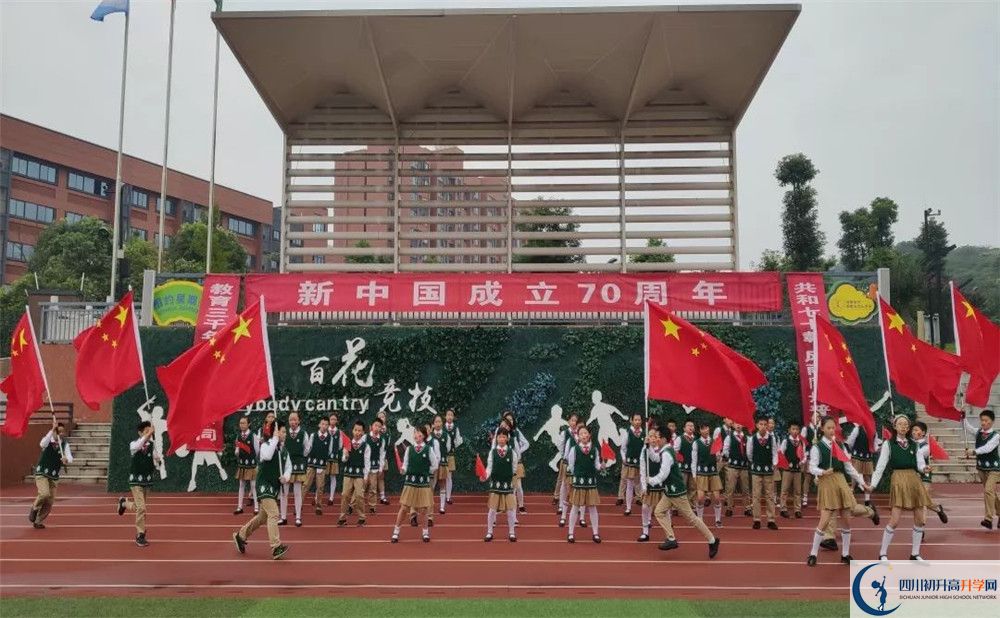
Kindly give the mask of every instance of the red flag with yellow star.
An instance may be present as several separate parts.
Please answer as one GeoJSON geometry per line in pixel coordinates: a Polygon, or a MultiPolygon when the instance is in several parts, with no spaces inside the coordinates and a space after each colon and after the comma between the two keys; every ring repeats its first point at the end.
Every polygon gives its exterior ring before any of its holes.
{"type": "Polygon", "coordinates": [[[670,401],[696,407],[721,417],[728,417],[745,426],[753,426],[755,404],[751,394],[752,389],[767,382],[762,371],[748,359],[740,355],[697,327],[659,307],[647,304],[645,324],[645,349],[646,389],[647,398],[670,401]]]}
{"type": "MultiPolygon", "coordinates": [[[[831,322],[820,316],[816,316],[816,395],[817,401],[839,411],[851,422],[862,426],[868,436],[876,436],[874,417],[867,403],[853,358],[841,333],[831,322]]],[[[874,439],[869,442],[874,448],[874,439]]]]}
{"type": "Polygon", "coordinates": [[[955,393],[958,387],[961,371],[958,358],[923,341],[913,335],[900,315],[880,297],[879,299],[882,330],[889,375],[898,393],[924,405],[929,415],[961,421],[962,412],[954,407],[955,393]]]}
{"type": "Polygon", "coordinates": [[[85,404],[93,410],[97,410],[101,402],[112,399],[144,379],[141,350],[133,305],[133,292],[129,292],[91,327],[84,330],[75,338],[73,344],[77,352],[75,371],[77,390],[85,404]]]}
{"type": "Polygon", "coordinates": [[[0,383],[0,388],[7,396],[6,416],[0,432],[19,439],[26,430],[30,416],[43,405],[43,396],[48,389],[40,354],[34,334],[30,316],[26,310],[14,329],[10,345],[11,355],[10,362],[11,374],[0,383]]]}
{"type": "Polygon", "coordinates": [[[979,407],[987,406],[991,389],[1000,371],[1000,328],[989,320],[962,295],[952,281],[953,320],[957,350],[963,367],[971,376],[965,397],[967,403],[979,407]]]}
{"type": "Polygon", "coordinates": [[[168,399],[167,429],[171,444],[168,455],[184,444],[193,445],[203,428],[217,422],[242,407],[257,401],[273,396],[274,390],[267,334],[264,301],[259,299],[211,338],[194,346],[166,366],[156,368],[158,379],[168,399]]]}

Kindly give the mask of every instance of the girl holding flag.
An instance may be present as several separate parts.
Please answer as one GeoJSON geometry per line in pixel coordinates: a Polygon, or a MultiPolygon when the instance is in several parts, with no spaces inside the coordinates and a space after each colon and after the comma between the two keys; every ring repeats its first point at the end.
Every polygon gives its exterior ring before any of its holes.
{"type": "Polygon", "coordinates": [[[880,560],[887,561],[887,552],[903,511],[912,512],[913,525],[910,560],[923,561],[920,551],[926,517],[926,508],[932,506],[918,475],[926,470],[926,463],[923,450],[919,448],[917,442],[909,438],[910,421],[906,415],[898,414],[892,419],[896,435],[883,443],[870,486],[877,486],[886,470],[890,470],[891,480],[889,499],[891,509],[890,522],[885,527],[879,556],[880,560]]]}
{"type": "MultiPolygon", "coordinates": [[[[433,505],[433,496],[431,486],[431,479],[436,474],[440,461],[437,449],[426,443],[427,429],[418,425],[414,429],[414,445],[408,447],[404,456],[401,469],[404,485],[399,501],[400,506],[391,539],[391,543],[397,543],[400,535],[400,525],[409,510],[413,509],[417,516],[423,515],[426,522],[433,505]]],[[[421,534],[423,542],[430,542],[429,524],[425,524],[421,534]]]]}
{"type": "Polygon", "coordinates": [[[498,512],[506,512],[507,518],[509,541],[516,542],[515,524],[516,520],[516,502],[513,492],[515,473],[519,460],[518,452],[508,444],[510,434],[502,427],[495,436],[495,443],[488,456],[486,467],[481,479],[489,483],[487,530],[484,542],[492,542],[495,523],[498,512]]]}
{"type": "MultiPolygon", "coordinates": [[[[941,449],[935,442],[932,448],[931,442],[931,438],[927,433],[927,425],[919,421],[914,423],[910,431],[912,439],[916,441],[918,445],[924,452],[924,456],[927,463],[925,470],[921,474],[921,480],[927,494],[928,499],[932,504],[931,509],[936,513],[943,524],[948,524],[948,518],[942,505],[940,504],[934,504],[932,494],[932,474],[930,462],[933,455],[937,455],[937,453],[932,453],[936,446],[939,451],[941,449]]],[[[940,453],[944,455],[946,459],[946,453],[940,453]]]]}
{"type": "Polygon", "coordinates": [[[879,516],[873,505],[864,507],[857,504],[846,478],[848,475],[864,488],[871,489],[850,462],[850,458],[845,452],[836,435],[837,423],[833,417],[824,417],[820,425],[823,436],[810,451],[809,460],[809,467],[816,480],[820,515],[818,524],[814,534],[810,553],[807,559],[807,565],[816,566],[818,549],[824,538],[824,532],[833,516],[838,513],[841,521],[842,553],[841,563],[849,565],[852,558],[849,552],[851,537],[850,521],[852,516],[860,512],[868,515],[876,526],[879,522],[879,516]]]}
{"type": "Polygon", "coordinates": [[[591,442],[591,434],[589,428],[585,425],[578,428],[578,444],[568,451],[567,466],[572,479],[572,491],[569,498],[570,508],[569,528],[567,542],[575,543],[574,534],[578,512],[582,518],[585,509],[589,511],[592,525],[592,538],[595,543],[601,543],[597,508],[600,502],[597,486],[597,473],[604,469],[605,465],[598,450],[591,442]]]}

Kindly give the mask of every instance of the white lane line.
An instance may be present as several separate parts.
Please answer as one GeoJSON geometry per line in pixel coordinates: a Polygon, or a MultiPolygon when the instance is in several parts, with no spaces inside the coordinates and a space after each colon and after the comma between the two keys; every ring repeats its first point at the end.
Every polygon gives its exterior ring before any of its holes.
{"type": "MultiPolygon", "coordinates": [[[[653,560],[588,558],[584,559],[498,558],[458,558],[442,557],[435,558],[292,558],[284,561],[288,562],[330,564],[370,564],[404,563],[413,564],[436,563],[461,563],[484,564],[509,563],[556,564],[592,564],[596,563],[613,564],[639,564],[674,565],[678,564],[749,565],[789,565],[802,566],[804,561],[709,560],[653,560]]],[[[194,564],[215,563],[234,564],[248,561],[240,558],[217,559],[126,558],[87,558],[71,560],[75,563],[169,563],[194,564]]],[[[0,563],[66,563],[68,559],[64,557],[56,558],[12,558],[0,557],[0,563]]],[[[821,566],[836,566],[842,569],[843,565],[839,562],[821,563],[821,566]]]]}
{"type": "MultiPolygon", "coordinates": [[[[586,585],[464,585],[448,584],[446,589],[479,590],[581,590],[585,591],[600,590],[666,591],[671,590],[700,590],[719,591],[719,585],[586,585]]],[[[256,589],[275,590],[276,584],[107,584],[14,584],[0,583],[0,589],[169,589],[231,589],[235,590],[256,589]]],[[[318,589],[341,590],[443,590],[442,584],[427,585],[413,584],[280,584],[280,589],[292,589],[309,590],[318,589]]],[[[726,585],[725,590],[767,591],[814,591],[818,590],[837,591],[847,590],[848,586],[768,586],[764,588],[760,586],[742,586],[726,585]]]]}
{"type": "MultiPolygon", "coordinates": [[[[0,539],[1,544],[18,543],[110,543],[135,544],[133,539],[108,539],[86,538],[50,539],[33,538],[0,539]]],[[[296,539],[288,543],[293,545],[308,544],[385,544],[389,541],[383,539],[296,539]]],[[[232,539],[166,539],[156,538],[156,545],[193,543],[233,545],[232,539]]],[[[736,545],[785,545],[801,547],[808,544],[808,541],[745,541],[725,539],[725,546],[736,545]]],[[[434,543],[470,543],[481,546],[484,542],[482,537],[451,539],[434,538],[434,543]]],[[[611,540],[604,538],[602,544],[618,544],[651,547],[657,545],[659,541],[651,540],[645,543],[640,543],[634,540],[611,540]]],[[[567,545],[566,539],[527,539],[519,537],[517,543],[522,544],[530,543],[567,545]]],[[[982,543],[943,543],[923,542],[921,546],[952,547],[982,547],[982,543]]],[[[505,532],[498,531],[493,545],[508,545],[505,532]]],[[[852,541],[851,545],[880,546],[880,542],[866,542],[852,541]]],[[[688,544],[701,544],[701,542],[687,541],[688,544]]],[[[585,537],[581,537],[581,543],[586,543],[585,537]]]]}

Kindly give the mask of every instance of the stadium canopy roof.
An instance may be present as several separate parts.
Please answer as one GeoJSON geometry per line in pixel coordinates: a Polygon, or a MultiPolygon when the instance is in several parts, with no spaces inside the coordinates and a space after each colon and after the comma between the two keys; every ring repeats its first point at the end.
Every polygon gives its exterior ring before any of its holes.
{"type": "Polygon", "coordinates": [[[440,93],[459,89],[502,122],[513,124],[540,103],[568,90],[582,96],[609,120],[626,123],[630,115],[664,92],[681,91],[697,97],[735,126],[744,113],[801,10],[798,4],[770,5],[664,6],[585,8],[225,12],[212,14],[214,22],[281,127],[286,130],[334,94],[352,94],[385,113],[395,127],[418,114],[440,93]]]}

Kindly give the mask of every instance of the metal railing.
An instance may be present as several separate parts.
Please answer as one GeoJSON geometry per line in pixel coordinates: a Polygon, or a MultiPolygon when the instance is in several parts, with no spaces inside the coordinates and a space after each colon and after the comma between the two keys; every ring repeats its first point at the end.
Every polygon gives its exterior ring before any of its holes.
{"type": "MultiPolygon", "coordinates": [[[[47,405],[32,414],[29,420],[29,424],[50,424],[53,414],[58,421],[68,426],[72,426],[74,418],[74,404],[71,402],[52,402],[52,409],[47,405]]],[[[6,419],[7,406],[6,399],[0,402],[0,423],[4,423],[6,419]]]]}
{"type": "Polygon", "coordinates": [[[46,302],[40,304],[41,317],[38,336],[41,343],[64,343],[71,342],[81,331],[94,325],[98,319],[108,311],[113,304],[102,302],[46,302]]]}

